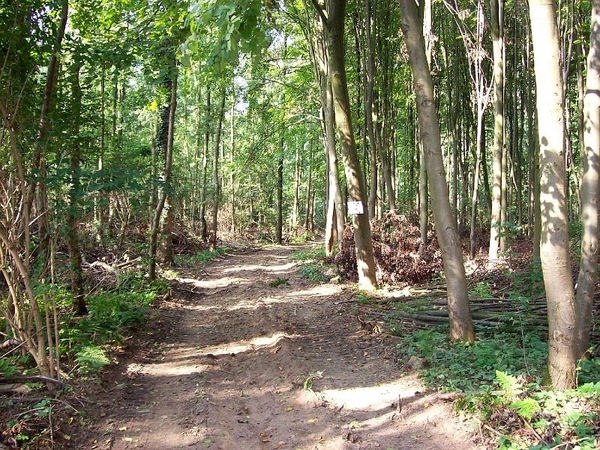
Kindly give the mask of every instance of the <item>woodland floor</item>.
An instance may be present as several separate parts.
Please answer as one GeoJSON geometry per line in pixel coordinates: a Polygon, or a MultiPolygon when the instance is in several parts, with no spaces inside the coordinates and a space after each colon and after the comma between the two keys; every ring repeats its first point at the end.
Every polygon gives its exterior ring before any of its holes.
{"type": "Polygon", "coordinates": [[[457,416],[443,397],[424,388],[414,371],[405,371],[395,357],[398,338],[383,333],[373,334],[362,328],[352,297],[352,287],[342,284],[315,284],[301,277],[290,255],[298,247],[286,246],[234,252],[211,263],[203,269],[179,271],[179,278],[172,280],[172,295],[151,310],[148,321],[130,342],[118,363],[104,373],[102,382],[89,396],[87,425],[80,435],[73,435],[68,447],[82,449],[293,449],[477,449],[477,434],[471,425],[457,416]]]}

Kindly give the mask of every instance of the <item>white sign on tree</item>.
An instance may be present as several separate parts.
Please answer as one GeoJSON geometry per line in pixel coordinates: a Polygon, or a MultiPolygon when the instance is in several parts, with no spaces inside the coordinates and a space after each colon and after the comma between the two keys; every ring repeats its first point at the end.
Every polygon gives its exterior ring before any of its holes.
{"type": "Polygon", "coordinates": [[[359,215],[364,214],[364,210],[363,205],[361,201],[348,201],[348,213],[352,215],[359,215]]]}

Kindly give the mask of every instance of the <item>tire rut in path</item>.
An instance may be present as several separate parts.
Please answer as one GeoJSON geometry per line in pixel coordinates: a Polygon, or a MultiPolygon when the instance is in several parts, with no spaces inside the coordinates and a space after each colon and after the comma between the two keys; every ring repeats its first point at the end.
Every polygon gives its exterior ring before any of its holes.
{"type": "Polygon", "coordinates": [[[293,247],[275,247],[231,255],[212,263],[202,271],[182,273],[174,285],[172,298],[155,310],[140,342],[133,346],[134,353],[120,364],[97,409],[86,448],[207,449],[421,449],[476,448],[467,427],[451,412],[450,407],[431,393],[427,394],[413,374],[404,375],[393,357],[396,339],[385,334],[367,335],[351,311],[351,288],[332,284],[315,285],[301,278],[297,267],[289,258],[293,247]]]}

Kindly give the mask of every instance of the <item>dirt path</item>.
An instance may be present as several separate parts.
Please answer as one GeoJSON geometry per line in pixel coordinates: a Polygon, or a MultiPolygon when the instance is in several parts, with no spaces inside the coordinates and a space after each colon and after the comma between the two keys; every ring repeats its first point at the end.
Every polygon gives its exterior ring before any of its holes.
{"type": "Polygon", "coordinates": [[[222,258],[198,273],[181,273],[171,298],[154,311],[150,321],[128,357],[119,364],[105,387],[106,391],[94,409],[92,425],[84,442],[77,440],[77,448],[118,449],[332,449],[475,449],[473,435],[437,395],[425,392],[414,375],[404,375],[394,359],[395,337],[367,334],[352,311],[350,288],[334,284],[315,285],[299,277],[296,265],[288,258],[294,248],[282,247],[240,253],[222,258]],[[287,284],[273,287],[270,281],[287,279],[287,284]]]}

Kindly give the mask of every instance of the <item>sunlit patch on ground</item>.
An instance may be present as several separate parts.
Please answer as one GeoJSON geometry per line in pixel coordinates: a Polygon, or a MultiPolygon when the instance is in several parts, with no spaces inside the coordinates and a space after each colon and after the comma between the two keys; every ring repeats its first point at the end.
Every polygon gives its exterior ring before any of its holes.
{"type": "Polygon", "coordinates": [[[201,355],[212,355],[216,356],[221,355],[228,355],[257,350],[263,348],[269,348],[275,346],[280,341],[285,338],[290,339],[297,337],[296,335],[292,335],[282,332],[277,332],[269,336],[263,336],[254,338],[250,340],[245,340],[212,346],[203,347],[199,353],[201,355]]]}
{"type": "Polygon", "coordinates": [[[355,387],[347,389],[327,389],[320,391],[324,398],[331,404],[338,408],[342,407],[346,410],[373,411],[380,409],[382,405],[394,405],[406,398],[412,397],[415,392],[414,388],[407,388],[406,383],[401,380],[395,380],[391,382],[373,386],[355,387]]]}
{"type": "Polygon", "coordinates": [[[268,266],[260,265],[247,265],[230,268],[224,270],[223,273],[234,273],[248,271],[254,271],[277,272],[282,272],[290,270],[295,267],[298,263],[292,262],[286,264],[280,265],[272,265],[268,266]]]}
{"type": "Polygon", "coordinates": [[[236,285],[247,284],[248,282],[247,278],[232,277],[220,277],[218,278],[207,278],[202,280],[190,278],[175,278],[175,280],[179,282],[192,287],[192,289],[213,289],[227,287],[231,285],[236,285]]]}

